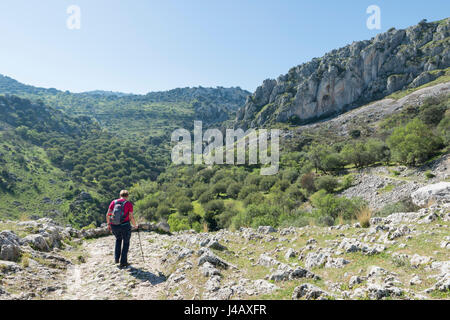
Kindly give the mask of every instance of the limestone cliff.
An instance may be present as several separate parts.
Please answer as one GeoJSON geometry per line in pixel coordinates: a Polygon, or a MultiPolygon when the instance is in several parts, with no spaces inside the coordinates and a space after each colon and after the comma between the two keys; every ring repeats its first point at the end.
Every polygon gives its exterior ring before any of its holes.
{"type": "Polygon", "coordinates": [[[238,111],[235,126],[244,128],[262,126],[277,122],[287,122],[298,124],[309,122],[324,117],[334,115],[380,98],[407,87],[417,87],[433,80],[444,73],[438,70],[450,67],[450,18],[436,22],[428,23],[424,20],[417,25],[401,30],[392,29],[369,40],[355,42],[342,48],[332,51],[321,58],[316,58],[309,62],[293,68],[285,75],[281,75],[277,80],[266,79],[261,86],[257,88],[254,94],[248,97],[245,106],[238,111]]]}

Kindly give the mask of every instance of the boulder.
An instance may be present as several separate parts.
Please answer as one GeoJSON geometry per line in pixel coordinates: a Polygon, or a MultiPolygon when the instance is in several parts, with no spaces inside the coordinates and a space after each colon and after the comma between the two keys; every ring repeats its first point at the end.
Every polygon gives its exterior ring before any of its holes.
{"type": "Polygon", "coordinates": [[[40,251],[50,251],[50,248],[47,242],[43,236],[39,234],[33,234],[27,236],[21,240],[22,245],[23,244],[28,244],[34,249],[40,251]]]}
{"type": "Polygon", "coordinates": [[[220,271],[211,264],[212,263],[206,262],[201,266],[200,270],[202,274],[206,277],[210,277],[216,275],[220,275],[220,271]]]}
{"type": "Polygon", "coordinates": [[[0,261],[0,273],[13,273],[22,270],[22,269],[17,263],[9,261],[0,261]]]}
{"type": "Polygon", "coordinates": [[[450,182],[440,182],[435,184],[425,186],[417,190],[411,194],[411,196],[413,203],[419,206],[425,206],[431,202],[440,203],[446,203],[450,202],[450,182]]]}
{"type": "Polygon", "coordinates": [[[271,233],[275,233],[277,230],[271,226],[261,226],[259,227],[258,227],[257,231],[260,233],[267,234],[271,233]]]}
{"type": "Polygon", "coordinates": [[[316,286],[308,283],[305,283],[295,288],[292,295],[292,299],[295,300],[299,299],[304,298],[308,300],[324,299],[328,296],[330,296],[330,294],[316,286]]]}
{"type": "Polygon", "coordinates": [[[0,233],[0,260],[13,261],[18,261],[20,257],[21,253],[20,245],[18,236],[13,233],[14,232],[8,231],[4,231],[0,233]]]}
{"type": "Polygon", "coordinates": [[[230,267],[231,266],[229,263],[218,257],[213,253],[209,250],[205,250],[201,256],[198,261],[198,266],[200,266],[207,262],[211,264],[216,267],[220,267],[226,269],[230,267]]]}
{"type": "Polygon", "coordinates": [[[156,229],[159,231],[166,233],[170,233],[170,225],[166,222],[160,222],[156,224],[156,229]]]}
{"type": "Polygon", "coordinates": [[[261,254],[258,261],[258,264],[267,267],[272,267],[280,265],[282,263],[277,260],[265,254],[261,254]]]}

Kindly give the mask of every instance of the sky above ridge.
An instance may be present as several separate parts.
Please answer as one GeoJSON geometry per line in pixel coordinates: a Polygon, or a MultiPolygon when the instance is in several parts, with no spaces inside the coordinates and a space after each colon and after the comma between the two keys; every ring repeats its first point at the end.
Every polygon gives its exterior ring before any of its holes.
{"type": "Polygon", "coordinates": [[[290,68],[355,41],[368,39],[393,27],[400,29],[416,24],[423,19],[433,21],[446,18],[450,12],[450,1],[438,0],[421,1],[411,0],[380,1],[350,0],[332,1],[274,0],[163,0],[159,1],[145,0],[44,0],[40,1],[18,0],[1,0],[0,5],[0,72],[26,84],[75,92],[101,90],[140,93],[196,86],[212,87],[221,86],[228,87],[237,86],[253,92],[266,78],[275,78],[288,72],[290,68]],[[380,29],[368,29],[366,21],[375,12],[367,13],[367,8],[372,5],[380,7],[380,29]]]}

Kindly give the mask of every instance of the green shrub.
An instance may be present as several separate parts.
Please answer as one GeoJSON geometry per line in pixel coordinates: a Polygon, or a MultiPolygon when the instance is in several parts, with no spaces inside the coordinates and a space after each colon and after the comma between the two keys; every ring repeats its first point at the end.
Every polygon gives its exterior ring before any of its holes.
{"type": "Polygon", "coordinates": [[[239,193],[238,199],[239,198],[240,200],[244,200],[248,195],[254,193],[256,193],[260,190],[254,185],[247,185],[243,187],[239,193]]]}
{"type": "Polygon", "coordinates": [[[407,198],[400,201],[393,203],[388,204],[386,205],[375,213],[375,216],[385,217],[393,213],[406,212],[415,212],[420,208],[414,204],[411,199],[412,198],[407,198]]]}
{"type": "Polygon", "coordinates": [[[305,175],[304,173],[300,179],[300,184],[302,188],[306,189],[309,194],[314,193],[317,189],[316,190],[315,179],[315,175],[312,173],[306,173],[305,175]]]}
{"type": "Polygon", "coordinates": [[[182,216],[177,213],[175,213],[170,215],[168,221],[167,221],[170,227],[171,232],[176,232],[184,230],[189,230],[190,228],[188,217],[182,216]]]}
{"type": "Polygon", "coordinates": [[[171,214],[171,210],[170,207],[164,204],[160,204],[157,209],[156,212],[156,214],[157,218],[161,219],[166,218],[171,214]]]}
{"type": "Polygon", "coordinates": [[[261,191],[269,191],[272,186],[276,183],[277,179],[276,177],[272,176],[266,176],[262,178],[259,185],[261,191]]]}
{"type": "Polygon", "coordinates": [[[209,189],[203,193],[199,198],[198,201],[203,204],[204,204],[216,198],[216,194],[210,190],[209,189]]]}
{"type": "Polygon", "coordinates": [[[240,183],[234,182],[229,185],[226,191],[227,194],[230,198],[237,199],[241,190],[242,186],[240,183]]]}
{"type": "Polygon", "coordinates": [[[350,188],[353,184],[354,182],[354,177],[351,175],[348,175],[344,176],[341,182],[341,186],[343,190],[350,188]]]}
{"type": "Polygon", "coordinates": [[[338,197],[334,195],[328,193],[324,190],[320,190],[311,196],[310,200],[312,204],[315,209],[315,212],[318,217],[331,217],[333,220],[339,217],[347,221],[352,220],[356,218],[356,214],[360,208],[366,205],[366,204],[362,199],[358,198],[354,198],[350,199],[343,197],[338,197]]]}
{"type": "Polygon", "coordinates": [[[450,113],[448,110],[446,114],[446,115],[441,121],[437,127],[437,131],[438,131],[445,145],[448,146],[450,143],[450,113]]]}
{"type": "Polygon", "coordinates": [[[175,204],[175,208],[182,214],[186,214],[191,211],[193,210],[193,206],[189,198],[185,197],[182,197],[178,199],[175,204]]]}
{"type": "Polygon", "coordinates": [[[326,175],[327,176],[322,176],[316,179],[315,182],[316,189],[319,190],[323,189],[329,193],[333,193],[336,188],[337,188],[338,184],[338,182],[336,178],[332,176],[326,175]]]}
{"type": "Polygon", "coordinates": [[[279,227],[283,228],[286,227],[299,227],[297,228],[303,227],[309,225],[311,219],[312,218],[308,216],[307,212],[301,211],[294,211],[294,212],[286,214],[281,215],[279,219],[279,227]]]}
{"type": "Polygon", "coordinates": [[[403,164],[415,166],[424,162],[427,160],[439,150],[442,142],[440,138],[434,135],[432,131],[421,121],[416,118],[404,126],[397,128],[388,139],[387,142],[392,152],[393,159],[403,164]]]}

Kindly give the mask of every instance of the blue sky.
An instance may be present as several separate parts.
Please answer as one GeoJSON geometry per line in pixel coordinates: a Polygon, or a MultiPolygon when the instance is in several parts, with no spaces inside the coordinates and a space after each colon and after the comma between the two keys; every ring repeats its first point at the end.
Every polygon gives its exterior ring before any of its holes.
{"type": "Polygon", "coordinates": [[[448,17],[450,12],[450,1],[442,0],[397,0],[393,1],[361,0],[320,1],[286,0],[160,0],[43,0],[39,1],[19,0],[1,0],[0,5],[0,74],[7,75],[27,84],[73,91],[104,90],[139,93],[191,86],[239,86],[252,92],[265,78],[275,78],[287,72],[290,68],[357,40],[368,39],[392,27],[404,28],[417,23],[423,18],[433,21],[448,17]],[[381,8],[381,30],[369,30],[366,26],[367,15],[366,8],[374,4],[381,8]],[[81,30],[69,30],[65,24],[69,16],[66,11],[71,4],[81,8],[81,30]]]}

